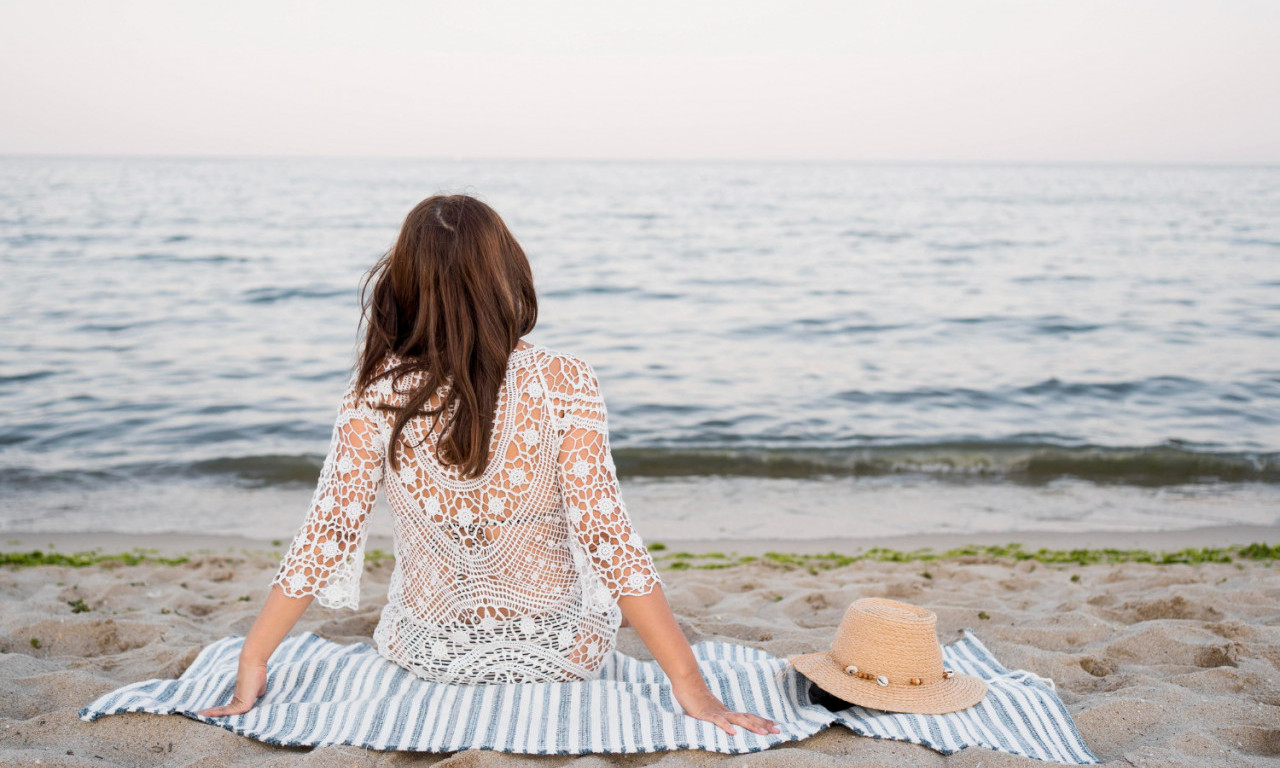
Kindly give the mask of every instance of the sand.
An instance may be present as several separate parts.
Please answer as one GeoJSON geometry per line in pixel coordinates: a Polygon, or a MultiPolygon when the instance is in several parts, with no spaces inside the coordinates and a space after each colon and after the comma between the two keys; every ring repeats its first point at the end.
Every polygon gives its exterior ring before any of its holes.
{"type": "MultiPolygon", "coordinates": [[[[1052,678],[1090,747],[1106,764],[1129,766],[1262,766],[1280,761],[1280,566],[1272,563],[1064,565],[968,558],[930,563],[861,562],[816,574],[759,562],[716,570],[670,570],[664,573],[672,606],[690,641],[713,639],[746,643],[781,657],[826,647],[848,603],[861,596],[888,596],[928,607],[938,612],[940,638],[947,643],[969,626],[1005,664],[1052,678]]],[[[946,758],[920,746],[861,738],[840,727],[760,753],[736,756],[690,751],[631,756],[533,757],[473,751],[450,754],[383,753],[348,747],[309,750],[272,747],[180,716],[118,715],[87,724],[77,718],[77,709],[112,688],[144,679],[177,677],[205,644],[223,636],[247,632],[277,565],[270,542],[182,537],[23,536],[7,538],[5,551],[54,547],[66,553],[99,544],[106,552],[150,545],[167,552],[206,550],[183,565],[0,568],[0,765],[149,766],[499,766],[515,765],[808,766],[1025,766],[1046,764],[974,748],[946,758]]],[[[386,561],[367,570],[361,610],[350,612],[311,608],[298,626],[340,642],[370,641],[392,566],[386,561]]],[[[1163,535],[1045,536],[1031,545],[1144,545],[1171,548],[1196,543],[1280,542],[1280,530],[1247,530],[1163,535]]],[[[667,546],[747,552],[771,549],[772,542],[671,542],[667,546]]],[[[867,542],[786,542],[791,551],[828,551],[867,542]]],[[[650,659],[631,629],[620,631],[619,650],[650,659]]],[[[938,549],[959,541],[929,540],[938,549]]]]}

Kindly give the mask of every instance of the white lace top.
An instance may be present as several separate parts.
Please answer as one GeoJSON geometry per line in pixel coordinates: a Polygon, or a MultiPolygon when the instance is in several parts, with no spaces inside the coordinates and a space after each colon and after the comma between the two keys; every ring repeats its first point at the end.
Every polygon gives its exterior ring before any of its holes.
{"type": "MultiPolygon", "coordinates": [[[[650,554],[634,529],[620,494],[609,444],[605,406],[593,368],[582,359],[530,343],[512,352],[495,410],[489,464],[482,476],[467,480],[435,458],[435,441],[442,428],[425,415],[409,420],[400,439],[412,453],[402,452],[400,472],[390,472],[386,448],[395,414],[372,407],[377,399],[398,406],[417,380],[403,379],[396,393],[385,378],[364,398],[356,397],[354,376],[342,400],[331,443],[308,514],[273,580],[290,596],[314,595],[323,606],[358,608],[366,525],[381,486],[393,513],[395,566],[390,580],[388,600],[373,636],[381,654],[426,679],[454,683],[567,681],[593,678],[605,656],[613,650],[621,617],[617,598],[648,593],[661,581],[650,554]]],[[[443,387],[430,402],[437,407],[443,387]]]]}

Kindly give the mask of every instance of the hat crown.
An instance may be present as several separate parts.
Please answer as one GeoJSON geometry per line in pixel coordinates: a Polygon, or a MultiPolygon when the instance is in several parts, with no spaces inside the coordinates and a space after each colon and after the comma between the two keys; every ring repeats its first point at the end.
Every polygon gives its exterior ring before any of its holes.
{"type": "Polygon", "coordinates": [[[894,683],[905,683],[914,677],[927,684],[944,678],[943,657],[936,633],[937,617],[933,612],[918,606],[880,598],[864,598],[855,601],[846,609],[829,654],[840,667],[854,666],[865,675],[884,676],[894,683]]]}

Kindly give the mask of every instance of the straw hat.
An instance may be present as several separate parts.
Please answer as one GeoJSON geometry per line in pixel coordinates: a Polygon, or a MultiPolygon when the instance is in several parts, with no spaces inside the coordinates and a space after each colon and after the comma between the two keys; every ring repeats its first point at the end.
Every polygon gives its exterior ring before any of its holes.
{"type": "Polygon", "coordinates": [[[790,660],[792,665],[821,689],[851,704],[891,712],[926,714],[943,714],[967,708],[980,702],[986,696],[987,686],[984,680],[945,669],[936,632],[937,614],[921,607],[885,599],[864,598],[855,601],[847,608],[829,652],[804,654],[790,660]]]}

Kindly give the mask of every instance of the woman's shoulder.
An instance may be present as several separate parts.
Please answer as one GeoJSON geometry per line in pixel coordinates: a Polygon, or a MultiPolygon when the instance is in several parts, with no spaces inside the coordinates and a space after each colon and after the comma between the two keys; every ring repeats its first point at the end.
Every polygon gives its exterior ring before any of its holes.
{"type": "MultiPolygon", "coordinates": [[[[536,367],[549,393],[565,398],[572,398],[597,389],[598,381],[592,365],[581,355],[526,340],[528,346],[518,348],[512,352],[514,367],[536,367]]],[[[361,398],[383,406],[395,406],[403,404],[410,393],[420,385],[425,374],[422,370],[411,368],[397,376],[388,374],[406,362],[405,358],[389,352],[378,365],[368,388],[361,398]]],[[[349,387],[355,387],[358,371],[353,373],[349,387]]]]}
{"type": "Polygon", "coordinates": [[[583,359],[577,355],[539,343],[531,342],[531,346],[526,348],[525,351],[539,358],[545,363],[554,363],[558,365],[577,365],[586,363],[583,359]]]}
{"type": "Polygon", "coordinates": [[[536,344],[534,348],[540,361],[540,367],[548,390],[552,393],[567,398],[595,389],[598,385],[594,370],[589,362],[580,355],[536,344]]]}
{"type": "MultiPolygon", "coordinates": [[[[527,356],[545,363],[550,362],[562,366],[578,368],[590,367],[583,357],[578,355],[525,339],[527,346],[517,348],[512,352],[512,356],[527,356]]],[[[389,351],[382,359],[377,367],[376,376],[382,375],[409,359],[389,351]]]]}
{"type": "Polygon", "coordinates": [[[390,351],[374,367],[370,380],[364,389],[359,388],[360,369],[358,364],[349,377],[347,396],[356,400],[362,405],[380,410],[387,407],[397,408],[403,406],[411,394],[421,383],[424,372],[411,368],[397,372],[407,359],[390,351]]]}

